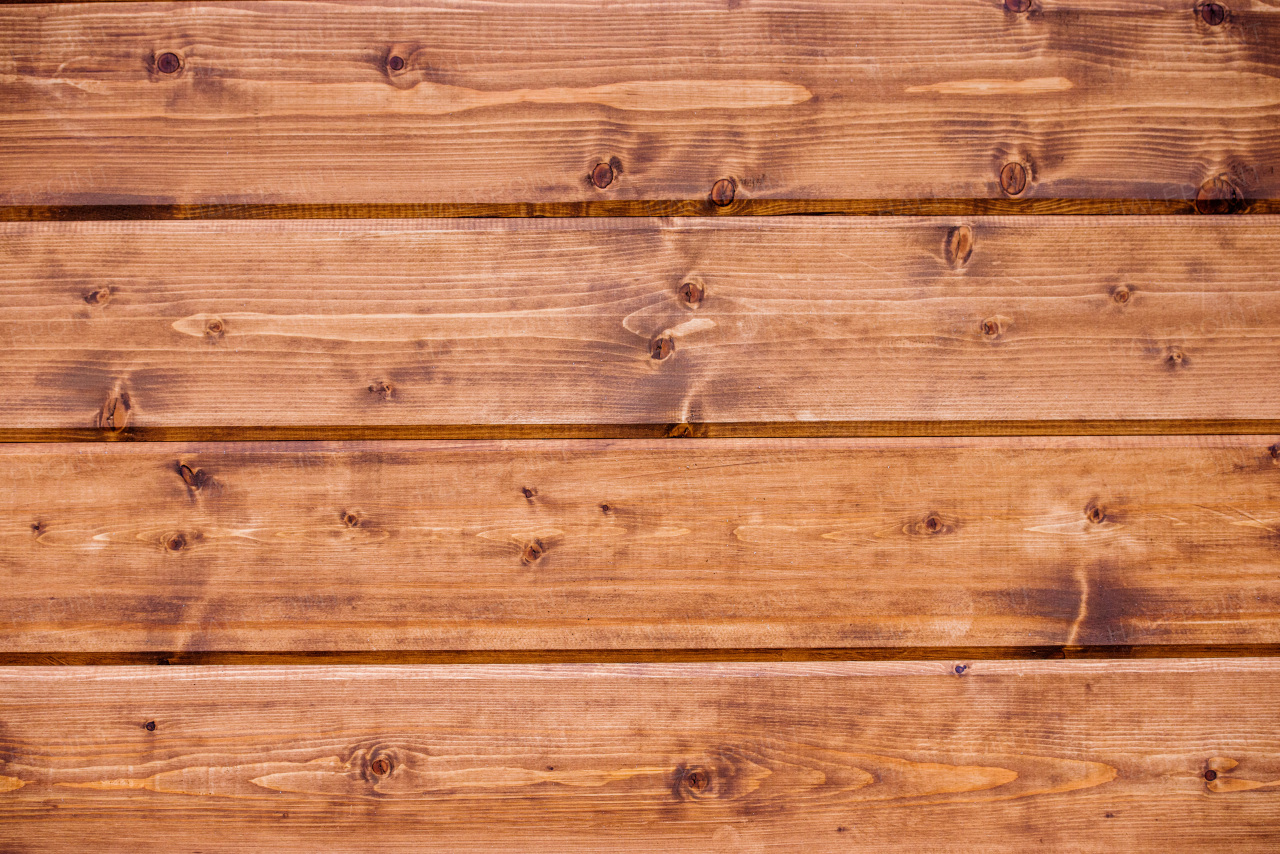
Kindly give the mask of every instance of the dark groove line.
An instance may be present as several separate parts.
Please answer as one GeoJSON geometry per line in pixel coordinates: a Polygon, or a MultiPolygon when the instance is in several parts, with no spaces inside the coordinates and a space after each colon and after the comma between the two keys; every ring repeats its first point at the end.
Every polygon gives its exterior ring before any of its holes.
{"type": "Polygon", "coordinates": [[[139,220],[437,218],[454,217],[560,217],[738,216],[787,215],[936,216],[1027,215],[1123,215],[1280,214],[1280,199],[1201,202],[1179,199],[997,199],[741,199],[721,208],[708,200],[598,200],[574,202],[349,204],[311,203],[287,204],[173,204],[17,205],[0,207],[0,222],[139,220]]]}
{"type": "Polygon", "coordinates": [[[739,422],[659,424],[534,424],[353,426],[347,425],[265,426],[128,427],[118,431],[96,428],[0,428],[0,443],[99,442],[199,442],[447,440],[719,438],[960,438],[994,436],[1081,436],[1280,435],[1280,419],[1159,419],[1155,420],[990,421],[978,420],[930,421],[861,421],[739,422]]]}
{"type": "Polygon", "coordinates": [[[554,664],[755,662],[1065,660],[1261,657],[1280,657],[1280,644],[1193,645],[1035,646],[960,647],[653,649],[495,650],[434,651],[430,650],[336,651],[30,652],[0,652],[0,666],[151,666],[174,665],[279,665],[554,664]]]}

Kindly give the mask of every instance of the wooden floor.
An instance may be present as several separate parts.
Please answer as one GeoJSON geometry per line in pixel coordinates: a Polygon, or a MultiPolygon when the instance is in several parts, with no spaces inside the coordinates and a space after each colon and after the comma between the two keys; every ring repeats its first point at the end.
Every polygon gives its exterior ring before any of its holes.
{"type": "Polygon", "coordinates": [[[0,5],[0,852],[474,851],[947,852],[1280,851],[1280,6],[1268,0],[901,0],[530,0],[149,0],[0,5]]]}

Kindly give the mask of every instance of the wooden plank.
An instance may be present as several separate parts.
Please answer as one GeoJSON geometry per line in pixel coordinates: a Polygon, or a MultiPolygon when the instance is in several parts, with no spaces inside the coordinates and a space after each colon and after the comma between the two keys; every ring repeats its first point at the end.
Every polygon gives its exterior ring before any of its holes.
{"type": "Polygon", "coordinates": [[[0,669],[0,811],[0,844],[23,853],[88,848],[97,851],[455,851],[460,850],[705,851],[1160,851],[1202,848],[1263,852],[1280,844],[1280,661],[1238,659],[1223,661],[771,665],[14,669],[0,669]]]}
{"type": "Polygon", "coordinates": [[[1265,0],[1234,1],[1217,24],[1190,0],[1074,0],[929,2],[657,0],[641,4],[546,0],[528,3],[386,0],[376,3],[78,3],[0,6],[5,58],[0,73],[0,202],[7,204],[443,203],[459,206],[604,200],[724,202],[757,199],[1073,198],[1199,200],[1208,209],[1280,196],[1280,9],[1265,0]]]}
{"type": "Polygon", "coordinates": [[[1280,219],[1083,218],[965,220],[822,218],[243,222],[11,223],[0,226],[0,378],[12,402],[0,430],[291,427],[347,429],[414,425],[629,424],[1127,419],[1280,419],[1280,287],[1280,219]]]}
{"type": "Polygon", "coordinates": [[[479,442],[0,445],[0,651],[25,654],[235,651],[490,651],[500,661],[504,650],[886,649],[995,647],[1280,644],[1280,579],[1275,572],[1280,503],[1277,437],[1225,437],[479,442]]]}

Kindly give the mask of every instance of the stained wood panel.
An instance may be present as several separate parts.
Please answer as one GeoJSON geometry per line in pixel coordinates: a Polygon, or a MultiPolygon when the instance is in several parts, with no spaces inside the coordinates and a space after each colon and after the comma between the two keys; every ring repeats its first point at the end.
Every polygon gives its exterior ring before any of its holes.
{"type": "Polygon", "coordinates": [[[1063,2],[906,2],[666,0],[642,4],[583,2],[390,2],[78,3],[0,7],[5,57],[0,73],[0,201],[5,204],[444,203],[451,205],[596,201],[698,200],[704,207],[758,199],[1081,198],[1199,201],[1210,208],[1278,196],[1280,9],[1260,0],[1234,1],[1218,20],[1190,0],[1063,2]]]}
{"type": "Polygon", "coordinates": [[[1280,840],[1280,728],[1273,705],[1280,688],[1280,662],[1244,659],[1228,662],[971,663],[552,667],[3,669],[0,740],[0,842],[27,853],[88,846],[101,851],[353,849],[383,851],[529,850],[646,851],[669,846],[714,851],[1156,851],[1200,847],[1271,852],[1280,840]]]}
{"type": "Polygon", "coordinates": [[[177,427],[359,427],[419,425],[610,425],[759,422],[1280,419],[1280,288],[1280,220],[1268,216],[1226,220],[1126,217],[923,219],[513,220],[107,223],[8,223],[0,228],[0,378],[12,402],[0,430],[120,430],[177,427]]]}
{"type": "Polygon", "coordinates": [[[1275,574],[1280,474],[1276,437],[1170,438],[446,442],[0,445],[0,567],[0,651],[22,653],[247,650],[263,651],[819,649],[1280,644],[1280,581],[1275,574]]]}

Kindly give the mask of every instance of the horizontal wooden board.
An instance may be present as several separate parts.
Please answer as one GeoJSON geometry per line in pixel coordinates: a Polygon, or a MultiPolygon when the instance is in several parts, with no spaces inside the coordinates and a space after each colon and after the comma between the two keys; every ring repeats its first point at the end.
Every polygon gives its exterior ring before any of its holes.
{"type": "Polygon", "coordinates": [[[460,851],[588,851],[843,852],[1276,850],[1280,839],[1280,662],[1241,659],[1211,662],[921,663],[661,666],[0,669],[0,845],[12,851],[460,851]]]}
{"type": "Polygon", "coordinates": [[[185,653],[207,651],[636,650],[881,648],[895,656],[913,648],[1279,644],[1280,446],[1275,437],[1253,437],[466,442],[462,443],[0,444],[0,651],[11,653],[185,653]]]}
{"type": "Polygon", "coordinates": [[[448,203],[457,205],[608,200],[641,201],[792,199],[1003,198],[1199,199],[1209,207],[1280,195],[1280,9],[1265,0],[1237,0],[1215,24],[1190,0],[1034,0],[1019,14],[997,0],[871,2],[867,0],[661,0],[643,3],[384,0],[379,2],[81,3],[0,6],[5,51],[0,73],[0,204],[448,203]]]}
{"type": "Polygon", "coordinates": [[[695,423],[1280,418],[1280,285],[1280,218],[1101,218],[883,219],[829,218],[60,223],[10,223],[0,226],[0,379],[10,402],[2,431],[171,428],[695,423]]]}

